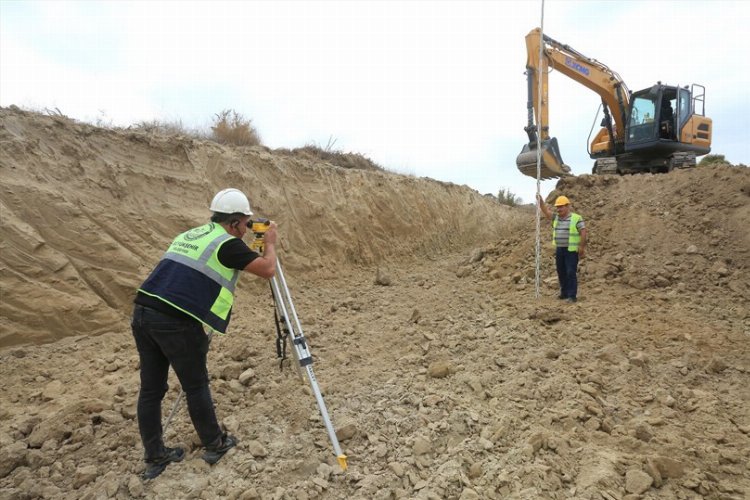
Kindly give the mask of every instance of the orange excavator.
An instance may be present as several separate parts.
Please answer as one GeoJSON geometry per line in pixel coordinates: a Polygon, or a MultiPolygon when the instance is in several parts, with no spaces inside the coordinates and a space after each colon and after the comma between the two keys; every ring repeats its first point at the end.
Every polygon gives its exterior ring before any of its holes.
{"type": "Polygon", "coordinates": [[[548,75],[550,70],[555,70],[597,93],[601,98],[603,113],[601,127],[589,144],[588,153],[594,161],[592,174],[620,174],[644,172],[668,172],[675,168],[692,167],[696,165],[696,157],[710,152],[712,133],[712,120],[705,116],[705,87],[697,84],[685,87],[664,85],[660,82],[643,90],[631,92],[617,73],[605,65],[541,33],[537,27],[526,36],[527,55],[528,109],[528,126],[524,128],[529,140],[516,159],[517,167],[523,174],[537,178],[537,151],[541,148],[541,164],[540,175],[542,179],[557,178],[572,175],[570,167],[564,164],[556,138],[550,138],[549,129],[548,75]],[[538,93],[538,76],[541,76],[541,102],[538,93]],[[543,50],[540,64],[540,43],[543,50]]]}

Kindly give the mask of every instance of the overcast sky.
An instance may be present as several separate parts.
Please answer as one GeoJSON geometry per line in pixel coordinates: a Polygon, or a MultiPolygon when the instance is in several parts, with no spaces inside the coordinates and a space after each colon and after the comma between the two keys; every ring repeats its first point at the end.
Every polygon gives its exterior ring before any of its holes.
{"type": "MultiPolygon", "coordinates": [[[[41,2],[0,0],[0,105],[36,109],[57,108],[74,119],[123,126],[149,120],[180,121],[187,127],[208,128],[214,113],[232,108],[252,120],[266,146],[292,148],[314,143],[324,147],[333,139],[335,149],[362,153],[389,170],[463,184],[487,194],[505,188],[532,202],[537,182],[518,173],[514,160],[526,141],[525,35],[540,23],[541,1],[232,1],[127,1],[41,2]]],[[[747,34],[750,23],[750,1],[580,0],[546,0],[543,27],[546,34],[613,68],[633,91],[657,82],[685,85],[698,82],[706,87],[706,114],[714,120],[713,153],[724,154],[730,162],[750,164],[750,134],[746,127],[750,113],[750,72],[747,34]]],[[[593,161],[587,155],[588,136],[600,102],[599,96],[554,71],[550,77],[550,133],[559,140],[562,157],[576,174],[590,173],[593,161]]],[[[542,183],[544,195],[554,188],[555,180],[542,183]]]]}

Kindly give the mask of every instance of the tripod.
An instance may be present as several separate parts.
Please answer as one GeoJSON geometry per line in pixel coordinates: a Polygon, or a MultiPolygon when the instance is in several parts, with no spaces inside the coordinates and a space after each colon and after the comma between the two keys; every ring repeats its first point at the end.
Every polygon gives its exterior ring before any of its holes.
{"type": "MultiPolygon", "coordinates": [[[[312,367],[313,360],[291,297],[284,275],[280,261],[276,257],[276,274],[270,279],[270,283],[275,309],[275,318],[277,333],[277,352],[282,364],[285,357],[284,351],[287,341],[291,341],[294,358],[297,363],[296,369],[302,378],[307,378],[311,388],[341,469],[345,471],[348,467],[347,458],[342,452],[312,367]]],[[[253,250],[262,254],[264,250],[264,235],[270,225],[270,221],[265,219],[247,222],[254,235],[254,240],[249,247],[253,250]]]]}
{"type": "MultiPolygon", "coordinates": [[[[285,340],[281,336],[282,331],[292,343],[294,357],[298,364],[297,369],[301,376],[305,374],[309,382],[315,398],[339,464],[342,470],[347,470],[347,457],[342,452],[312,367],[313,360],[286,283],[281,265],[277,257],[276,264],[276,274],[271,279],[271,286],[276,312],[277,331],[281,340],[285,340]]],[[[279,356],[283,358],[282,350],[279,346],[279,356]]]]}

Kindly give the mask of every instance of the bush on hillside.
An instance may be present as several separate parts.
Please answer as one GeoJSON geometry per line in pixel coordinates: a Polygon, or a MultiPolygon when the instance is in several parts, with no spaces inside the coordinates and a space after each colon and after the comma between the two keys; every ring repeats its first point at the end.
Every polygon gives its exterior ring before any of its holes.
{"type": "Polygon", "coordinates": [[[504,188],[500,188],[497,198],[500,204],[507,205],[513,207],[520,205],[522,201],[520,197],[510,191],[510,189],[504,188]]]}
{"type": "Polygon", "coordinates": [[[252,124],[251,120],[233,110],[225,110],[215,115],[214,121],[211,127],[212,133],[211,139],[221,144],[227,144],[239,146],[257,146],[262,144],[258,132],[252,124]]]}
{"type": "Polygon", "coordinates": [[[723,164],[728,163],[725,158],[725,155],[717,154],[710,154],[703,157],[698,164],[700,166],[704,166],[712,164],[723,164]]]}

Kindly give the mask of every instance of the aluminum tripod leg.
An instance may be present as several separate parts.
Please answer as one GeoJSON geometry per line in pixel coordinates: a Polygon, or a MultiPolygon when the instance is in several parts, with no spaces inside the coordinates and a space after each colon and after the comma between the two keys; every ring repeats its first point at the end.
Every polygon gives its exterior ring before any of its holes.
{"type": "Polygon", "coordinates": [[[276,274],[271,280],[271,286],[277,311],[286,327],[286,333],[290,337],[295,359],[298,363],[298,369],[304,369],[316,400],[322,418],[337,457],[338,462],[342,470],[347,470],[347,457],[342,452],[316,379],[312,366],[313,361],[286,283],[281,265],[277,258],[276,265],[276,274]]]}

